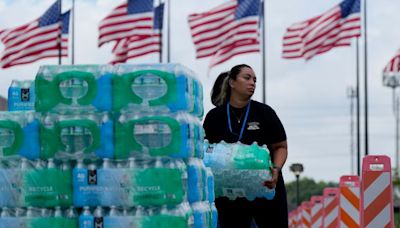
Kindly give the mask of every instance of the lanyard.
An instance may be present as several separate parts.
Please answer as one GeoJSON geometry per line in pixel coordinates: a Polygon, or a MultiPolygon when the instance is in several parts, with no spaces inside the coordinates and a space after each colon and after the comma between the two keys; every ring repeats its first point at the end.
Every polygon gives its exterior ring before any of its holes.
{"type": "MultiPolygon", "coordinates": [[[[248,105],[247,103],[246,113],[242,125],[238,141],[240,141],[242,138],[244,130],[247,120],[250,108],[250,105],[251,101],[249,101],[248,105]]],[[[230,115],[230,104],[228,101],[227,106],[227,116],[229,129],[232,134],[237,135],[232,130],[231,120],[230,115]]]]}

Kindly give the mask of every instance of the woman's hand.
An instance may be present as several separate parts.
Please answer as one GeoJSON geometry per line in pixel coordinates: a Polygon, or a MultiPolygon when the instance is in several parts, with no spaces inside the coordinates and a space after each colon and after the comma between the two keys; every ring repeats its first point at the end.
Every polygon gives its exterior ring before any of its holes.
{"type": "Polygon", "coordinates": [[[271,179],[264,182],[264,186],[269,187],[267,188],[272,189],[276,187],[278,179],[280,169],[275,167],[276,168],[271,168],[271,173],[272,177],[271,179]]]}

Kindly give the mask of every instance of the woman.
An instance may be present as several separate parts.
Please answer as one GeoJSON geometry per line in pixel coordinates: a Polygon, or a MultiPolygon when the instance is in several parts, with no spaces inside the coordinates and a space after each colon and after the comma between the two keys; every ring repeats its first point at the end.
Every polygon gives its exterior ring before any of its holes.
{"type": "Polygon", "coordinates": [[[253,218],[258,227],[287,227],[288,225],[286,192],[282,175],[281,170],[287,158],[287,144],[285,131],[281,123],[274,110],[267,105],[251,100],[251,98],[254,93],[256,85],[256,77],[254,72],[250,66],[242,64],[233,67],[225,78],[221,86],[221,90],[219,94],[212,94],[216,101],[217,107],[208,112],[204,121],[205,138],[211,143],[217,143],[223,140],[229,143],[234,143],[239,141],[245,144],[251,144],[256,141],[259,145],[267,145],[270,151],[272,161],[274,165],[271,171],[272,175],[272,180],[266,180],[263,184],[269,188],[275,188],[276,192],[275,196],[273,200],[268,200],[264,198],[257,198],[253,201],[249,201],[244,198],[238,198],[235,200],[230,200],[225,197],[219,197],[215,201],[218,212],[219,222],[222,228],[240,227],[249,228],[253,218]]]}

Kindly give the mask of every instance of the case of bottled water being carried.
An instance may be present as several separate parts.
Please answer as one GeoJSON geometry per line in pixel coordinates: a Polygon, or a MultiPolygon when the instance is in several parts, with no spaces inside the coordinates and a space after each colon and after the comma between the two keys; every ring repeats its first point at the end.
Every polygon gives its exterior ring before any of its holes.
{"type": "Polygon", "coordinates": [[[239,142],[230,144],[223,141],[215,144],[209,144],[206,139],[204,146],[205,151],[204,156],[204,161],[205,165],[211,168],[214,175],[215,187],[215,197],[224,196],[233,199],[240,197],[245,197],[250,200],[253,200],[257,197],[264,197],[271,200],[275,194],[275,189],[269,189],[263,185],[264,181],[271,179],[270,167],[272,165],[269,152],[266,146],[259,147],[255,142],[251,145],[246,145],[239,142]]]}
{"type": "Polygon", "coordinates": [[[28,207],[26,208],[12,208],[3,207],[1,210],[0,223],[0,227],[25,228],[33,228],[37,227],[44,228],[61,228],[65,227],[72,228],[78,228],[78,215],[76,211],[73,207],[62,209],[61,207],[49,208],[28,207]]]}
{"type": "Polygon", "coordinates": [[[103,158],[112,158],[114,153],[113,136],[113,120],[110,118],[108,113],[93,113],[87,112],[82,114],[77,113],[75,114],[62,115],[53,113],[47,113],[46,115],[42,115],[41,120],[40,138],[42,147],[40,157],[43,159],[53,158],[62,159],[94,158],[98,157],[103,158]]]}
{"type": "Polygon", "coordinates": [[[3,159],[0,163],[0,207],[54,207],[58,206],[67,207],[72,205],[72,174],[68,162],[58,163],[50,159],[46,162],[40,160],[30,161],[24,158],[20,159],[3,159]]]}
{"type": "Polygon", "coordinates": [[[55,65],[53,66],[41,66],[36,76],[35,81],[36,96],[35,109],[39,112],[51,112],[64,113],[73,112],[77,109],[93,110],[98,111],[111,111],[112,107],[112,66],[108,65],[55,65]]]}
{"type": "Polygon", "coordinates": [[[74,205],[78,207],[87,206],[123,206],[127,207],[138,206],[174,206],[186,201],[187,197],[187,183],[187,172],[185,164],[182,160],[176,159],[161,158],[141,160],[131,158],[126,161],[112,161],[108,159],[104,159],[101,163],[85,163],[79,160],[73,171],[74,205]]]}
{"type": "Polygon", "coordinates": [[[190,113],[197,116],[202,117],[203,113],[203,106],[202,101],[203,97],[202,86],[200,82],[196,79],[194,72],[183,66],[178,64],[144,64],[140,65],[118,65],[116,71],[116,76],[113,80],[113,103],[114,111],[119,111],[123,112],[128,111],[146,112],[165,113],[181,111],[190,113]]]}
{"type": "Polygon", "coordinates": [[[35,100],[35,90],[34,81],[30,80],[23,80],[21,81],[17,80],[13,80],[8,90],[8,110],[11,111],[21,111],[34,110],[35,100]]]}
{"type": "Polygon", "coordinates": [[[40,123],[36,113],[30,111],[18,111],[14,112],[0,112],[0,157],[25,157],[29,159],[35,159],[39,158],[40,153],[39,134],[40,123]]]}
{"type": "Polygon", "coordinates": [[[150,115],[135,113],[122,113],[115,122],[115,159],[125,159],[130,156],[141,157],[167,156],[174,158],[179,158],[202,157],[203,149],[203,130],[200,121],[193,116],[183,113],[174,113],[168,114],[150,115]]]}
{"type": "Polygon", "coordinates": [[[171,207],[164,206],[162,207],[118,207],[112,206],[108,208],[97,207],[95,208],[84,207],[79,218],[79,228],[85,228],[101,227],[108,228],[124,228],[128,227],[143,228],[189,228],[193,227],[193,215],[190,206],[186,203],[171,207]]]}

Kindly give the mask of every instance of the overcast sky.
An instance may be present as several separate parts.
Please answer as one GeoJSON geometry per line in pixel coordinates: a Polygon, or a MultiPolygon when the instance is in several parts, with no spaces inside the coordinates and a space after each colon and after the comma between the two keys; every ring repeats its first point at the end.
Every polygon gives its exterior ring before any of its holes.
{"type": "MultiPolygon", "coordinates": [[[[266,22],[266,58],[267,78],[266,83],[267,103],[274,108],[284,125],[287,133],[289,146],[289,156],[284,169],[285,180],[291,181],[295,178],[289,170],[290,163],[299,162],[305,166],[304,175],[318,180],[337,181],[341,175],[351,174],[350,137],[350,101],[345,93],[348,86],[355,86],[355,46],[334,49],[307,62],[303,60],[286,60],[281,58],[282,37],[287,27],[293,23],[310,18],[324,12],[340,2],[337,0],[266,0],[265,18],[266,22]]],[[[395,166],[394,118],[392,110],[392,90],[382,85],[382,69],[400,46],[400,30],[397,25],[400,20],[400,3],[396,0],[386,0],[374,1],[368,0],[368,53],[369,144],[370,154],[386,154],[392,158],[392,166],[395,166]]],[[[181,63],[195,71],[203,84],[205,93],[204,104],[206,112],[212,108],[209,98],[209,91],[219,72],[228,70],[233,66],[240,63],[247,63],[253,67],[257,75],[261,79],[261,55],[257,53],[239,56],[212,69],[207,77],[209,59],[196,60],[194,50],[187,22],[187,14],[205,11],[226,1],[224,0],[171,0],[171,62],[181,63]]],[[[75,64],[104,64],[110,62],[112,44],[104,45],[101,49],[97,48],[98,22],[123,1],[117,0],[76,0],[75,57],[75,64]]],[[[8,28],[26,23],[39,17],[55,0],[0,0],[0,29],[8,28]]],[[[57,64],[57,59],[49,59],[26,65],[0,71],[0,95],[7,97],[7,90],[13,79],[34,79],[39,66],[45,64],[57,64]]],[[[362,67],[361,72],[361,130],[361,153],[364,154],[364,77],[362,67]]],[[[146,57],[130,60],[129,63],[149,63],[158,61],[158,55],[151,55],[146,57]]],[[[253,99],[261,101],[262,79],[258,81],[256,92],[253,99]]],[[[71,6],[71,0],[63,0],[63,12],[71,6]]],[[[62,64],[69,64],[71,59],[65,58],[62,64]]],[[[4,47],[0,45],[0,51],[4,47]]]]}

